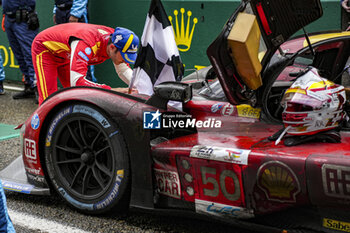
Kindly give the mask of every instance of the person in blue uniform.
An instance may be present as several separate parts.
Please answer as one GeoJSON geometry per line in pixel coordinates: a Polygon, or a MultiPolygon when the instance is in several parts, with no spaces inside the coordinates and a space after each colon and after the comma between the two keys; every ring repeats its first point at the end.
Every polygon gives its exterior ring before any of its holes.
{"type": "Polygon", "coordinates": [[[5,78],[5,74],[3,64],[3,60],[1,54],[0,55],[0,95],[4,95],[5,94],[4,85],[3,87],[3,82],[5,78]]]}
{"type": "Polygon", "coordinates": [[[350,7],[349,0],[341,0],[341,30],[346,31],[350,25],[349,23],[350,21],[350,7]]]}
{"type": "MultiPolygon", "coordinates": [[[[78,22],[88,23],[88,0],[55,0],[55,5],[53,11],[53,20],[55,24],[78,22]]],[[[94,67],[95,66],[91,65],[88,70],[86,78],[87,79],[94,82],[98,82],[95,76],[94,75],[94,67]]]]}
{"type": "Polygon", "coordinates": [[[2,183],[0,180],[0,232],[13,233],[15,233],[15,230],[12,222],[8,214],[8,212],[6,202],[6,198],[3,187],[2,188],[2,183]]]}
{"type": "Polygon", "coordinates": [[[53,18],[55,24],[58,24],[72,22],[83,22],[87,23],[88,22],[87,15],[87,4],[88,0],[55,0],[55,6],[53,12],[54,13],[53,18]]]}
{"type": "Polygon", "coordinates": [[[24,82],[25,86],[24,91],[17,93],[13,96],[14,99],[31,98],[35,98],[37,93],[35,73],[32,62],[31,47],[32,42],[38,33],[39,23],[38,17],[35,11],[36,0],[2,0],[3,9],[3,13],[5,16],[5,22],[4,24],[9,43],[22,73],[24,74],[24,82]]]}
{"type": "MultiPolygon", "coordinates": [[[[5,78],[5,74],[3,64],[3,60],[1,54],[0,55],[0,95],[6,94],[5,93],[3,83],[3,82],[5,78]]],[[[0,0],[0,7],[2,4],[2,0],[0,0]]]]}

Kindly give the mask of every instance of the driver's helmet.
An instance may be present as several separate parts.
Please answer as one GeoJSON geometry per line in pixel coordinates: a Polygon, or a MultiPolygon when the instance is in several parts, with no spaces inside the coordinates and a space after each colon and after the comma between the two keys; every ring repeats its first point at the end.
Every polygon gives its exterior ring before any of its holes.
{"type": "Polygon", "coordinates": [[[311,135],[319,132],[333,129],[337,127],[344,116],[343,108],[346,100],[346,94],[343,86],[334,83],[320,76],[317,69],[313,68],[298,78],[285,93],[281,102],[281,103],[284,108],[282,115],[284,125],[288,134],[293,135],[311,135]]]}

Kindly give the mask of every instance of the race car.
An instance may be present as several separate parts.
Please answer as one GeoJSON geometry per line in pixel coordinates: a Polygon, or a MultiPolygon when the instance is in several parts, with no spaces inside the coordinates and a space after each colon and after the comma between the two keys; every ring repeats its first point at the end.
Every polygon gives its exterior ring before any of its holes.
{"type": "Polygon", "coordinates": [[[131,207],[157,211],[179,212],[191,215],[205,216],[259,231],[270,232],[348,231],[350,224],[349,204],[350,198],[350,136],[345,127],[340,130],[341,141],[337,143],[319,141],[290,145],[275,142],[273,138],[283,129],[280,102],[285,91],[297,77],[310,71],[309,66],[316,67],[322,76],[335,83],[342,82],[340,77],[347,61],[350,47],[350,34],[339,33],[308,43],[309,37],[286,42],[295,32],[322,16],[322,8],[319,0],[272,0],[268,1],[244,0],[232,15],[215,41],[209,46],[207,53],[212,66],[209,77],[216,76],[212,81],[200,80],[199,84],[177,83],[162,83],[154,88],[154,94],[150,97],[131,95],[90,87],[76,87],[60,90],[47,99],[20,128],[21,134],[22,155],[0,172],[0,178],[5,189],[29,194],[48,195],[56,193],[75,209],[88,214],[122,213],[131,207]],[[167,105],[169,100],[182,102],[184,108],[180,111],[167,105]],[[292,53],[292,43],[299,43],[292,53]]]}

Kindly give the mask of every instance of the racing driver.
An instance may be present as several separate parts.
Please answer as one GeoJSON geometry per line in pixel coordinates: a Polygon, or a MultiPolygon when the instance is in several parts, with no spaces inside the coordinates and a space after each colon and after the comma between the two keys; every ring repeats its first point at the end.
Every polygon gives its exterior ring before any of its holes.
{"type": "MultiPolygon", "coordinates": [[[[43,31],[36,36],[32,45],[32,55],[35,72],[37,76],[37,85],[39,97],[39,105],[50,95],[57,90],[57,76],[64,88],[74,86],[93,86],[107,89],[111,89],[109,85],[93,83],[85,78],[88,70],[88,65],[93,65],[101,63],[110,58],[114,65],[118,76],[128,85],[132,76],[132,69],[128,66],[136,61],[139,39],[135,33],[126,28],[118,27],[114,29],[106,26],[83,23],[71,23],[69,24],[62,24],[51,27],[43,31]]],[[[126,92],[127,88],[114,88],[113,90],[126,92]]]]}

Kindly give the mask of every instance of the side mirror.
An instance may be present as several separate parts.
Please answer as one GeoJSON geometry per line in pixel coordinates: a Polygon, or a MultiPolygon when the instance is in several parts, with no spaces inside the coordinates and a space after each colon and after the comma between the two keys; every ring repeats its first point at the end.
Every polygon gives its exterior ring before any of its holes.
{"type": "Polygon", "coordinates": [[[190,84],[175,82],[164,82],[154,87],[154,93],[146,102],[146,104],[159,108],[163,109],[167,109],[167,105],[168,101],[178,101],[184,103],[186,103],[192,99],[192,88],[190,84]]]}

